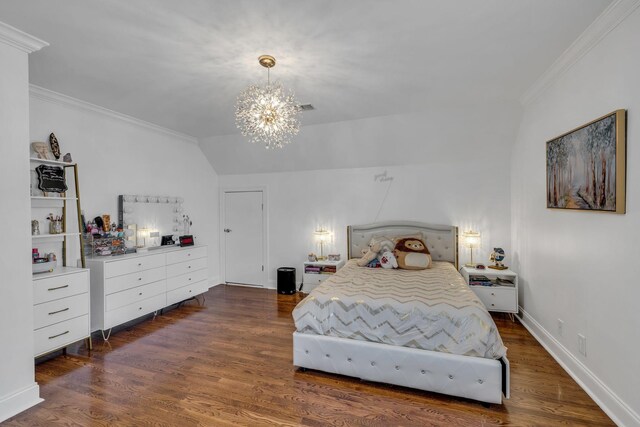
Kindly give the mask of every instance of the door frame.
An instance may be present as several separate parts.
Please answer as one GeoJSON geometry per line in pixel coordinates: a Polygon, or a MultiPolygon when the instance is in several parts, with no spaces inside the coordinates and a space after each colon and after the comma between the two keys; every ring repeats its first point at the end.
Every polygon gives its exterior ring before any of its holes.
{"type": "Polygon", "coordinates": [[[219,190],[219,216],[220,220],[219,227],[221,237],[219,242],[220,256],[220,270],[222,282],[226,284],[226,246],[223,228],[226,221],[225,214],[226,209],[225,202],[225,193],[251,192],[262,192],[263,207],[262,214],[262,235],[263,249],[262,247],[264,270],[261,276],[261,282],[258,286],[265,288],[269,288],[269,265],[268,242],[268,192],[266,186],[232,186],[230,187],[221,187],[219,190]]]}

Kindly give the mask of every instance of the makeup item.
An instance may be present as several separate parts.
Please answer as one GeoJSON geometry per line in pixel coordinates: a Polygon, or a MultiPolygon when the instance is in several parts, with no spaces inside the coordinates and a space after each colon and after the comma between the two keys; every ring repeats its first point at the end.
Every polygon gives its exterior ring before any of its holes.
{"type": "MultiPolygon", "coordinates": [[[[94,218],[94,222],[96,226],[99,230],[102,230],[104,226],[104,222],[102,218],[103,217],[98,216],[94,218]]],[[[93,230],[92,233],[93,235],[93,230]]]]}
{"type": "Polygon", "coordinates": [[[103,231],[105,232],[109,232],[110,230],[111,219],[109,214],[104,214],[102,215],[103,225],[103,231]]]}

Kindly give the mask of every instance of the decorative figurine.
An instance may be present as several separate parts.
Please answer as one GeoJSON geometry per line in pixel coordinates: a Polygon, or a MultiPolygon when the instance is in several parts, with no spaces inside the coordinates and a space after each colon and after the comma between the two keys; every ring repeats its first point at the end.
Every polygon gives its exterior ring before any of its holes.
{"type": "Polygon", "coordinates": [[[56,160],[59,160],[61,155],[60,148],[58,141],[54,133],[51,133],[49,137],[49,142],[51,150],[52,153],[56,160]]]}
{"type": "Polygon", "coordinates": [[[505,253],[503,249],[501,248],[494,248],[494,249],[490,256],[490,261],[494,263],[494,264],[487,266],[490,268],[498,270],[504,270],[508,268],[504,265],[502,261],[503,261],[505,257],[505,253]]]}
{"type": "Polygon", "coordinates": [[[40,235],[39,222],[36,220],[32,220],[31,223],[31,234],[34,235],[40,235]]]}
{"type": "Polygon", "coordinates": [[[67,163],[71,163],[73,162],[72,157],[70,153],[66,153],[63,157],[63,161],[67,163]]]}
{"type": "Polygon", "coordinates": [[[317,258],[315,254],[313,253],[309,253],[308,256],[308,261],[311,262],[316,262],[317,260],[317,258]]]}

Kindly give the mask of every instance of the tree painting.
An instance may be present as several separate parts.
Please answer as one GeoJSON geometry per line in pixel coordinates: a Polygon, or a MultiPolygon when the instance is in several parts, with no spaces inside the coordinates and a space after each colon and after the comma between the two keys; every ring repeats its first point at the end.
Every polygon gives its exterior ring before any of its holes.
{"type": "Polygon", "coordinates": [[[547,207],[584,210],[617,211],[616,178],[617,180],[618,157],[616,139],[616,126],[620,126],[619,113],[622,117],[622,126],[624,126],[624,110],[620,110],[580,128],[547,142],[546,154],[547,170],[547,207]]]}

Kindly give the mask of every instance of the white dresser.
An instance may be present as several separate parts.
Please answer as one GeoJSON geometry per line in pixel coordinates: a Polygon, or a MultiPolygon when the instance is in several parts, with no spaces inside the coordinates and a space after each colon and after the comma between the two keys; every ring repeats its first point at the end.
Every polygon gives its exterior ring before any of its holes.
{"type": "Polygon", "coordinates": [[[160,248],[139,253],[112,257],[95,257],[86,259],[91,272],[91,331],[106,330],[124,323],[203,293],[209,289],[206,246],[160,248]]]}
{"type": "Polygon", "coordinates": [[[33,275],[34,299],[34,356],[37,357],[52,351],[63,348],[72,343],[90,337],[90,315],[89,270],[85,269],[66,267],[59,267],[52,272],[33,275]]]}

